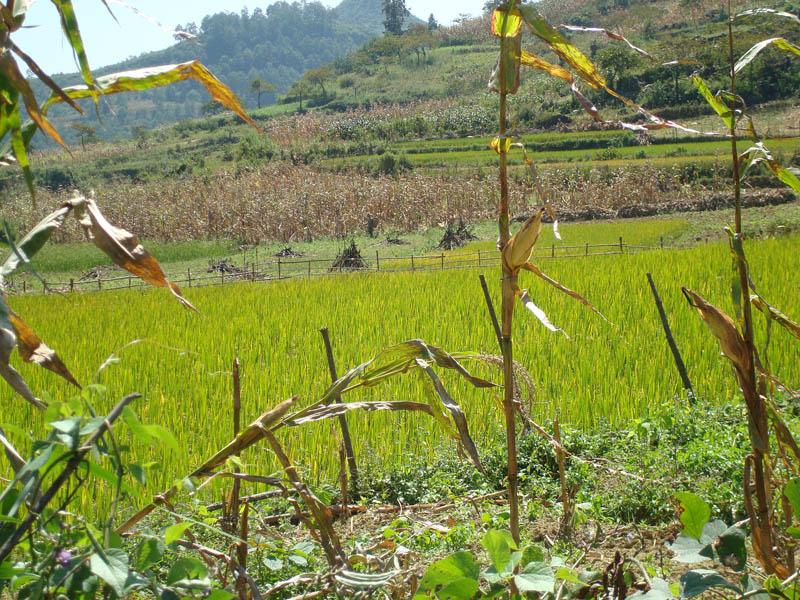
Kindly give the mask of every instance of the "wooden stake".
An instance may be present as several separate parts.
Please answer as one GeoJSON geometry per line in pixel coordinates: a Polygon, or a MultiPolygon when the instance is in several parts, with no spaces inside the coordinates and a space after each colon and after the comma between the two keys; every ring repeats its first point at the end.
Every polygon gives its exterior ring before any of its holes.
{"type": "Polygon", "coordinates": [[[567,537],[571,534],[573,515],[573,510],[572,499],[566,476],[566,456],[562,444],[559,420],[556,415],[553,423],[554,431],[554,437],[558,444],[555,451],[559,470],[559,478],[561,490],[562,516],[560,531],[561,535],[567,537]]]}
{"type": "MultiPolygon", "coordinates": [[[[353,490],[358,490],[358,469],[348,425],[345,414],[338,417],[342,434],[342,441],[346,454],[346,458],[353,490]]],[[[338,379],[337,371],[328,329],[323,327],[320,331],[322,336],[325,348],[330,375],[334,384],[338,379]]],[[[333,398],[333,403],[340,403],[341,399],[338,395],[333,398]]]]}
{"type": "Polygon", "coordinates": [[[687,392],[689,396],[689,400],[691,404],[695,403],[696,397],[684,362],[671,330],[664,307],[651,273],[646,274],[665,333],[666,339],[671,351],[684,388],[687,392]]]}
{"type": "MultiPolygon", "coordinates": [[[[239,436],[241,425],[241,398],[240,375],[240,362],[238,357],[233,360],[232,371],[233,397],[233,433],[234,439],[239,436]]],[[[231,499],[231,522],[234,528],[238,525],[239,521],[240,505],[240,496],[241,480],[237,478],[234,481],[231,499]]],[[[240,473],[239,468],[233,472],[240,473]]],[[[239,457],[241,453],[238,453],[234,456],[239,457]]]]}

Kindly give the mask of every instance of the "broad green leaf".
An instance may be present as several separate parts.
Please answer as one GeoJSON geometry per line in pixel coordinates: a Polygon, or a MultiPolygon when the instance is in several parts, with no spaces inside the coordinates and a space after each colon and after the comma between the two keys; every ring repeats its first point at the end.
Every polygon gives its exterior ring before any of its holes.
{"type": "Polygon", "coordinates": [[[478,580],[480,573],[479,567],[471,553],[463,551],[451,555],[444,559],[432,563],[425,572],[415,598],[424,598],[431,597],[428,592],[435,593],[437,598],[443,599],[448,598],[452,600],[470,600],[478,590],[478,580]]]}
{"type": "Polygon", "coordinates": [[[743,55],[735,65],[734,70],[737,74],[760,54],[763,50],[772,45],[779,49],[793,54],[800,57],[800,48],[781,37],[777,37],[764,40],[756,44],[743,55]]]}
{"type": "Polygon", "coordinates": [[[741,529],[736,527],[731,527],[721,534],[713,547],[719,561],[727,567],[737,571],[741,571],[745,568],[747,561],[746,536],[745,532],[741,529]]]}
{"type": "Polygon", "coordinates": [[[681,599],[687,599],[697,596],[713,588],[724,588],[735,592],[741,594],[742,590],[736,585],[729,582],[721,575],[717,572],[712,570],[694,570],[686,573],[680,578],[681,588],[681,599]]]}
{"type": "Polygon", "coordinates": [[[4,83],[13,87],[19,94],[22,98],[29,116],[32,120],[43,132],[54,140],[60,145],[65,147],[64,141],[52,125],[44,115],[37,101],[33,91],[28,81],[20,71],[16,62],[10,53],[7,51],[0,56],[0,77],[4,78],[4,83]]]}
{"type": "Polygon", "coordinates": [[[717,96],[713,94],[703,79],[698,75],[694,75],[691,79],[701,95],[706,101],[723,120],[729,129],[734,126],[734,115],[731,109],[717,96]]]}
{"type": "Polygon", "coordinates": [[[678,537],[669,547],[675,554],[674,561],[687,564],[692,564],[706,561],[715,558],[713,545],[717,540],[727,529],[727,525],[719,519],[706,524],[699,540],[682,533],[678,537]]]}
{"type": "MultiPolygon", "coordinates": [[[[256,124],[246,112],[236,95],[200,62],[196,60],[179,64],[159,66],[111,74],[98,78],[96,82],[96,91],[101,95],[109,95],[117,93],[148,90],[169,85],[186,80],[193,80],[203,85],[213,100],[235,113],[247,123],[256,128],[256,124]]],[[[66,87],[62,89],[66,95],[75,100],[93,96],[94,90],[86,85],[66,87]]],[[[61,97],[53,94],[44,105],[45,110],[53,104],[63,101],[61,97]]]]}
{"type": "Polygon", "coordinates": [[[800,193],[800,180],[794,171],[783,166],[778,160],[774,158],[769,149],[762,142],[758,142],[749,148],[740,156],[740,160],[745,162],[745,176],[756,165],[764,163],[773,173],[778,179],[798,193],[800,193]]]}
{"type": "Polygon", "coordinates": [[[68,202],[43,219],[24,237],[16,244],[17,252],[12,252],[0,268],[0,277],[4,278],[14,274],[22,263],[24,259],[28,261],[38,253],[50,239],[53,232],[62,226],[66,217],[74,207],[68,202]]]}
{"type": "Polygon", "coordinates": [[[789,502],[796,517],[800,517],[800,479],[791,479],[784,487],[783,494],[789,502]]]}
{"type": "Polygon", "coordinates": [[[555,577],[560,580],[582,587],[586,587],[587,583],[583,581],[575,570],[567,567],[558,567],[555,572],[555,577]]]}
{"type": "Polygon", "coordinates": [[[510,561],[512,553],[518,548],[509,531],[502,530],[489,530],[481,540],[481,545],[486,551],[494,567],[498,573],[502,573],[506,571],[510,561]]]}
{"type": "Polygon", "coordinates": [[[232,600],[238,597],[237,595],[222,589],[216,589],[206,596],[206,600],[232,600]]]}
{"type": "Polygon", "coordinates": [[[27,142],[21,128],[21,120],[18,102],[18,94],[15,92],[10,95],[11,97],[9,102],[0,103],[0,140],[7,134],[10,134],[10,145],[14,158],[19,166],[22,170],[28,190],[32,198],[36,197],[33,175],[27,153],[27,142]]]}
{"type": "Polygon", "coordinates": [[[567,40],[553,27],[541,15],[532,4],[524,4],[519,7],[522,17],[533,33],[543,41],[563,60],[574,69],[587,84],[596,89],[607,89],[607,82],[589,58],[581,51],[567,40]]]}
{"type": "Polygon", "coordinates": [[[97,576],[110,586],[119,597],[124,597],[129,574],[129,565],[128,558],[125,552],[119,549],[112,548],[105,550],[105,557],[98,553],[92,555],[90,559],[90,564],[91,572],[97,576]]]}
{"type": "Polygon", "coordinates": [[[95,80],[89,64],[73,4],[71,0],[51,0],[57,9],[61,18],[61,23],[63,32],[70,44],[77,60],[83,80],[86,85],[87,95],[97,101],[97,94],[95,80]]]}
{"type": "Polygon", "coordinates": [[[677,499],[681,506],[680,520],[684,527],[682,532],[687,535],[696,539],[700,540],[703,533],[703,530],[711,515],[711,508],[705,501],[693,493],[684,491],[677,493],[673,496],[677,499]]]}
{"type": "Polygon", "coordinates": [[[637,592],[629,596],[629,599],[634,600],[670,600],[675,597],[668,582],[660,578],[652,578],[650,591],[644,592],[637,592]]]}
{"type": "Polygon", "coordinates": [[[144,572],[160,562],[164,555],[166,549],[164,543],[160,540],[151,538],[143,541],[138,547],[136,553],[136,568],[144,572]]]}
{"type": "Polygon", "coordinates": [[[164,545],[169,546],[181,539],[186,531],[191,527],[191,523],[183,522],[167,527],[164,533],[164,545]]]}
{"type": "Polygon", "coordinates": [[[166,581],[168,585],[172,585],[181,581],[198,580],[204,580],[208,575],[208,570],[202,561],[188,557],[184,557],[175,561],[168,573],[166,581]]]}
{"type": "Polygon", "coordinates": [[[162,426],[153,424],[149,425],[142,424],[132,409],[126,407],[123,411],[122,418],[134,437],[139,440],[149,444],[155,442],[159,443],[169,448],[178,453],[180,452],[180,446],[178,442],[171,432],[162,426]]]}
{"type": "Polygon", "coordinates": [[[518,9],[510,10],[506,8],[498,8],[493,11],[491,25],[492,34],[498,37],[514,38],[520,35],[522,23],[522,19],[518,9]]]}
{"type": "Polygon", "coordinates": [[[553,593],[556,581],[552,568],[548,564],[541,562],[534,562],[525,566],[521,573],[514,576],[514,582],[519,591],[524,593],[529,592],[535,592],[543,594],[548,593],[553,593]]]}
{"type": "MultiPolygon", "coordinates": [[[[88,462],[88,472],[92,475],[104,481],[112,486],[116,486],[118,482],[118,478],[115,472],[109,470],[92,461],[88,462]]],[[[122,492],[127,494],[131,494],[135,492],[128,483],[124,480],[120,483],[122,492]]]]}
{"type": "Polygon", "coordinates": [[[506,39],[501,48],[500,56],[491,76],[489,87],[491,91],[500,93],[515,94],[518,90],[520,86],[520,62],[519,58],[521,54],[521,35],[515,37],[506,39]],[[501,70],[505,78],[501,81],[501,70]]]}

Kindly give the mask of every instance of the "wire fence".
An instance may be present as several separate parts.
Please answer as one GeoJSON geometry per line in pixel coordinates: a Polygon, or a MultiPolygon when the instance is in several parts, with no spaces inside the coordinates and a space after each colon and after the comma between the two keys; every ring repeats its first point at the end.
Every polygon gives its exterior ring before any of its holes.
{"type": "MultiPolygon", "coordinates": [[[[334,266],[338,258],[306,257],[270,257],[260,261],[257,251],[243,255],[244,261],[240,266],[226,260],[213,264],[205,272],[190,269],[180,272],[168,272],[167,277],[182,288],[193,288],[215,286],[241,282],[268,282],[292,279],[360,273],[424,272],[483,267],[500,267],[500,256],[496,250],[453,251],[419,255],[396,256],[387,254],[382,256],[379,249],[372,254],[362,254],[360,264],[347,267],[334,266]]],[[[6,282],[8,294],[33,294],[95,292],[145,288],[146,284],[134,276],[121,271],[125,275],[113,276],[88,276],[59,281],[43,279],[12,279],[6,282]]],[[[642,251],[665,249],[663,237],[658,245],[636,245],[625,243],[622,237],[616,243],[598,244],[538,246],[534,256],[536,260],[551,260],[631,254],[642,251]]]]}

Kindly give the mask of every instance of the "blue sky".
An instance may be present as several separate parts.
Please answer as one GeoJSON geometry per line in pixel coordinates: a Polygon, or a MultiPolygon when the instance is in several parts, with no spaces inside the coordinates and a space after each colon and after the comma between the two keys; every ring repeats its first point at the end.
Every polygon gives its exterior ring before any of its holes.
{"type": "MultiPolygon", "coordinates": [[[[164,48],[173,43],[171,35],[157,24],[118,4],[119,0],[107,0],[122,26],[113,20],[100,0],[74,0],[90,63],[95,69],[147,51],[164,48]]],[[[69,49],[61,34],[55,9],[49,0],[36,0],[26,19],[26,28],[16,33],[14,38],[19,46],[31,55],[49,73],[74,72],[76,68],[69,49]]],[[[189,22],[200,22],[205,15],[226,10],[237,12],[245,6],[251,10],[271,4],[270,0],[230,0],[221,2],[217,0],[125,0],[126,4],[135,8],[168,28],[189,22]]],[[[425,19],[432,12],[441,23],[449,23],[461,14],[478,14],[485,0],[438,0],[434,2],[422,0],[407,0],[407,5],[413,14],[425,19]]],[[[335,6],[339,0],[321,0],[327,6],[335,6]]]]}

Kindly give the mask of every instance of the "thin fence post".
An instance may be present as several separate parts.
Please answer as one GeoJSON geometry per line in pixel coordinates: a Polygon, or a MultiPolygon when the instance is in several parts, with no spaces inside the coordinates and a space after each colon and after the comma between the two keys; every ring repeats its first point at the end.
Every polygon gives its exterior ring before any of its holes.
{"type": "Polygon", "coordinates": [[[482,253],[479,249],[478,254],[478,265],[479,267],[482,266],[482,253]]]}
{"type": "Polygon", "coordinates": [[[310,259],[308,262],[308,269],[307,274],[308,272],[308,277],[311,277],[312,263],[310,259]]]}
{"type": "Polygon", "coordinates": [[[551,258],[555,258],[555,245],[554,242],[551,246],[551,258]]]}
{"type": "Polygon", "coordinates": [[[99,277],[97,282],[98,284],[98,290],[102,290],[102,279],[100,278],[99,277]]]}
{"type": "Polygon", "coordinates": [[[224,285],[225,281],[225,274],[224,270],[221,270],[220,274],[221,278],[221,284],[224,285]]]}
{"type": "Polygon", "coordinates": [[[442,253],[441,258],[441,268],[443,271],[445,267],[444,264],[445,257],[444,253],[442,253]]]}
{"type": "Polygon", "coordinates": [[[695,393],[684,362],[671,330],[668,320],[666,312],[651,274],[647,273],[647,277],[665,333],[665,336],[671,351],[684,388],[688,392],[690,403],[694,404],[696,400],[695,393]]]}
{"type": "Polygon", "coordinates": [[[74,292],[74,287],[75,283],[73,278],[70,279],[69,288],[70,292],[74,292]]]}
{"type": "Polygon", "coordinates": [[[27,284],[26,280],[23,280],[23,293],[27,293],[27,284]]]}
{"type": "Polygon", "coordinates": [[[619,238],[619,243],[620,253],[624,253],[624,249],[623,238],[621,235],[619,238]]]}
{"type": "Polygon", "coordinates": [[[256,264],[255,262],[251,264],[251,281],[255,282],[256,278],[256,264]]]}
{"type": "Polygon", "coordinates": [[[192,278],[191,269],[189,268],[187,268],[187,272],[188,286],[190,289],[192,286],[192,278]]]}
{"type": "Polygon", "coordinates": [[[413,272],[415,269],[415,265],[414,258],[415,258],[412,254],[411,259],[411,266],[413,272]]]}
{"type": "Polygon", "coordinates": [[[589,254],[589,243],[587,242],[585,246],[585,255],[588,256],[589,254]]]}
{"type": "Polygon", "coordinates": [[[281,262],[281,258],[279,255],[277,263],[278,279],[280,280],[282,277],[281,262]]]}
{"type": "MultiPolygon", "coordinates": [[[[343,414],[338,417],[342,434],[342,441],[344,448],[353,490],[358,490],[358,469],[346,416],[343,414]]],[[[336,367],[328,328],[322,328],[320,331],[324,343],[329,370],[332,382],[335,383],[338,379],[336,367]]],[[[332,400],[333,403],[341,403],[341,398],[337,393],[332,400]]]]}
{"type": "Polygon", "coordinates": [[[128,278],[128,288],[130,289],[132,286],[132,278],[130,275],[128,278]]]}
{"type": "Polygon", "coordinates": [[[660,246],[663,251],[664,248],[664,238],[665,237],[661,236],[660,241],[660,246]]]}
{"type": "Polygon", "coordinates": [[[376,263],[376,271],[380,271],[380,265],[379,252],[377,249],[375,253],[376,263]]]}

